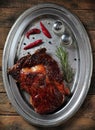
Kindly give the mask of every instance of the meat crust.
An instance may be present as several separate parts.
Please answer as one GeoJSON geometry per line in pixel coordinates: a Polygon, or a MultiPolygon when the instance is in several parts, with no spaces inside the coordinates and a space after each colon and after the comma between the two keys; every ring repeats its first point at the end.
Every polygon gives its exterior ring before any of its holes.
{"type": "Polygon", "coordinates": [[[69,89],[68,88],[64,86],[63,79],[63,77],[61,73],[57,63],[50,55],[46,53],[46,49],[44,48],[38,50],[32,55],[30,55],[30,54],[21,58],[21,59],[17,61],[15,65],[12,67],[8,69],[8,74],[12,76],[19,84],[20,88],[30,94],[30,102],[32,105],[35,111],[39,113],[40,114],[45,114],[50,113],[54,111],[62,105],[64,101],[65,95],[69,95],[70,93],[69,89]]]}

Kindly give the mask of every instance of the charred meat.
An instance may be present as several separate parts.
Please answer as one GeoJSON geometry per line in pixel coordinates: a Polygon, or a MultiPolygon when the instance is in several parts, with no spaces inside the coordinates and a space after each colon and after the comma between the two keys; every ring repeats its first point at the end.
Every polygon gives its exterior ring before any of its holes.
{"type": "Polygon", "coordinates": [[[50,113],[54,111],[62,105],[64,101],[65,97],[65,96],[70,94],[70,92],[68,88],[64,86],[63,79],[63,77],[61,73],[57,63],[50,55],[46,53],[46,50],[47,49],[43,48],[38,50],[32,55],[28,55],[23,57],[17,61],[15,65],[12,67],[8,69],[8,74],[12,76],[19,84],[20,88],[30,94],[30,105],[31,103],[33,107],[36,112],[40,114],[45,114],[50,113]]]}

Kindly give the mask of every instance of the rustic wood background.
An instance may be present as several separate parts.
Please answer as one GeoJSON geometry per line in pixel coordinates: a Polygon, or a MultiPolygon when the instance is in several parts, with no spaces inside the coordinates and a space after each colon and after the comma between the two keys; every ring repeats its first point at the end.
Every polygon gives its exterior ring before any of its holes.
{"type": "Polygon", "coordinates": [[[95,130],[95,0],[0,0],[0,130],[58,130],[95,130]],[[68,121],[60,126],[51,128],[44,128],[36,127],[31,125],[27,122],[20,116],[18,115],[8,99],[8,98],[5,91],[2,79],[2,57],[3,49],[7,35],[10,29],[15,21],[20,15],[22,13],[27,9],[37,4],[41,3],[43,2],[52,2],[64,6],[72,12],[76,14],[80,19],[83,23],[86,29],[91,41],[91,43],[93,54],[93,58],[94,62],[93,64],[94,66],[92,79],[89,92],[83,104],[77,113],[68,121]]]}

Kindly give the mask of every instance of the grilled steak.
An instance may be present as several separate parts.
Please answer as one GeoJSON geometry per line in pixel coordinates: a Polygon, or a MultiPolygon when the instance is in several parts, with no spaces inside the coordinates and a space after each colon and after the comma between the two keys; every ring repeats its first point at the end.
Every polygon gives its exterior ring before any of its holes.
{"type": "Polygon", "coordinates": [[[17,61],[15,65],[12,67],[8,69],[8,74],[10,74],[19,84],[20,88],[30,94],[30,102],[32,105],[35,111],[39,113],[40,114],[45,114],[50,113],[54,111],[62,105],[64,101],[65,95],[69,95],[70,93],[69,89],[68,88],[64,86],[63,79],[63,77],[61,73],[57,63],[50,55],[46,53],[46,49],[44,48],[38,50],[32,55],[30,55],[30,54],[21,58],[21,59],[17,61]]]}

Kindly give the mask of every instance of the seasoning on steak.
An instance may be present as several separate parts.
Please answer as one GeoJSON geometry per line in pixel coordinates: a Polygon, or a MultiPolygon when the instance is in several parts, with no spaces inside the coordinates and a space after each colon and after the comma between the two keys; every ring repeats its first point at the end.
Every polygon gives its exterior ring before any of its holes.
{"type": "Polygon", "coordinates": [[[70,92],[68,88],[64,86],[63,79],[63,77],[61,73],[57,63],[50,55],[46,53],[46,49],[44,48],[38,50],[32,55],[30,55],[30,54],[21,58],[21,59],[17,61],[15,65],[12,67],[8,69],[8,74],[10,74],[19,84],[21,89],[25,91],[30,94],[30,105],[31,103],[33,107],[36,112],[40,114],[45,114],[50,113],[54,111],[62,105],[64,101],[65,97],[65,96],[70,94],[70,92]]]}

